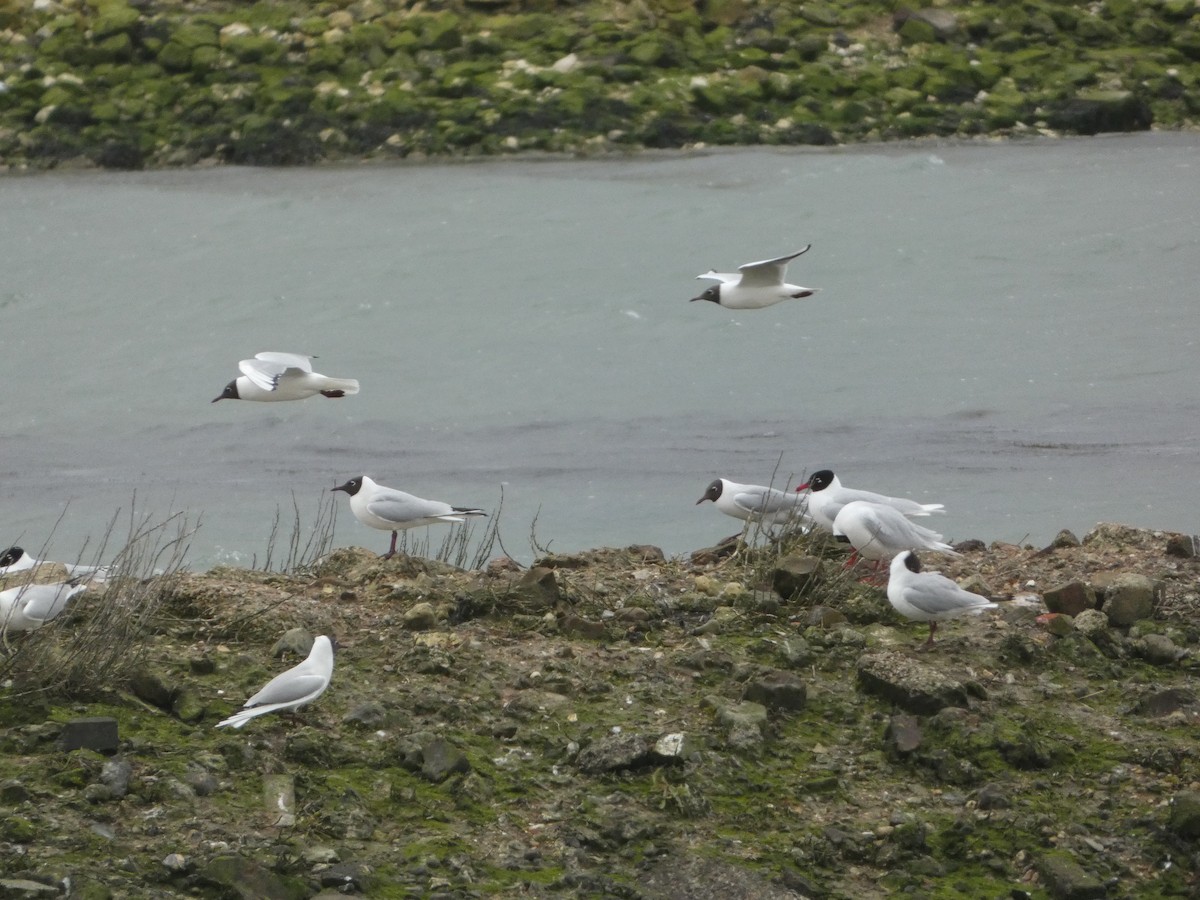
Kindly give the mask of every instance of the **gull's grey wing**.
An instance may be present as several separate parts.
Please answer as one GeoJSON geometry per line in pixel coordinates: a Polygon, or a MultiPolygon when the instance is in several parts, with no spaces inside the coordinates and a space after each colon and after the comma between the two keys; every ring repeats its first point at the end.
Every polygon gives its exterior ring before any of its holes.
{"type": "Polygon", "coordinates": [[[940,574],[923,572],[916,574],[911,583],[904,586],[901,591],[903,600],[926,615],[934,617],[945,617],[957,612],[966,612],[973,609],[986,609],[995,605],[980,595],[974,594],[963,589],[950,579],[940,574]]]}
{"type": "Polygon", "coordinates": [[[888,547],[905,547],[914,546],[929,542],[942,542],[942,535],[928,528],[913,523],[897,510],[887,506],[872,505],[869,509],[860,510],[860,520],[875,540],[888,547]]]}
{"type": "Polygon", "coordinates": [[[391,491],[369,500],[366,511],[380,518],[400,525],[429,518],[454,515],[453,507],[443,502],[427,500],[398,491],[391,491]]]}
{"type": "Polygon", "coordinates": [[[276,676],[246,702],[245,707],[250,707],[280,703],[291,703],[302,699],[327,686],[329,679],[324,673],[309,671],[297,671],[298,667],[276,676]]]}
{"type": "Polygon", "coordinates": [[[758,490],[740,491],[734,494],[733,501],[742,509],[751,513],[766,515],[772,515],[781,512],[789,513],[793,511],[797,511],[803,499],[794,494],[790,495],[776,489],[760,488],[758,490]]]}
{"type": "Polygon", "coordinates": [[[806,252],[811,248],[811,243],[798,252],[783,257],[744,264],[738,268],[741,275],[741,286],[770,286],[783,284],[787,266],[790,261],[806,252]]]}

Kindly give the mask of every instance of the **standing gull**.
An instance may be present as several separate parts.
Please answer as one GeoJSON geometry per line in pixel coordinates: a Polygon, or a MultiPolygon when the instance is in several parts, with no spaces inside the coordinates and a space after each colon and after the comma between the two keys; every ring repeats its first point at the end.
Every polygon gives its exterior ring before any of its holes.
{"type": "Polygon", "coordinates": [[[922,549],[957,555],[952,546],[942,540],[942,535],[915,523],[890,506],[860,500],[847,503],[838,513],[833,524],[833,536],[847,540],[861,557],[878,562],[889,560],[902,551],[922,549]]]}
{"type": "Polygon", "coordinates": [[[808,524],[809,520],[805,512],[806,498],[766,486],[736,483],[724,478],[718,478],[711,483],[695,505],[712,500],[718,510],[732,517],[745,521],[759,522],[768,526],[798,524],[808,524]]]}
{"type": "Polygon", "coordinates": [[[330,490],[343,491],[349,495],[352,512],[361,523],[370,527],[391,532],[391,545],[382,558],[387,559],[396,554],[396,544],[399,530],[426,525],[465,522],[467,517],[487,515],[482,509],[455,507],[441,501],[429,500],[377,484],[365,474],[330,490]]]}
{"type": "Polygon", "coordinates": [[[919,621],[927,621],[930,626],[929,636],[923,646],[928,649],[934,645],[934,635],[938,621],[965,615],[976,614],[997,605],[985,597],[965,590],[949,578],[936,572],[923,572],[918,557],[912,551],[905,551],[895,556],[891,563],[887,594],[890,603],[902,616],[919,621]]]}
{"type": "Polygon", "coordinates": [[[914,500],[887,496],[869,491],[845,488],[832,470],[824,469],[813,473],[809,480],[796,488],[797,492],[810,489],[808,508],[809,513],[817,525],[827,531],[832,531],[834,519],[843,506],[854,501],[866,501],[891,507],[908,517],[929,515],[935,512],[944,512],[943,504],[922,504],[914,500]]]}
{"type": "Polygon", "coordinates": [[[253,718],[273,712],[296,709],[317,699],[328,687],[332,678],[334,663],[334,645],[329,637],[323,635],[316,638],[307,658],[292,668],[274,677],[260,690],[248,699],[241,710],[218,723],[215,727],[231,726],[240,729],[253,718]]]}
{"type": "Polygon", "coordinates": [[[767,307],[787,299],[797,299],[811,296],[817,289],[785,283],[786,270],[789,262],[811,249],[811,243],[798,252],[777,258],[744,264],[738,268],[738,273],[722,273],[712,270],[696,278],[718,281],[691,301],[706,300],[730,309],[755,309],[767,307]]]}
{"type": "Polygon", "coordinates": [[[332,399],[359,393],[359,381],[352,379],[332,378],[313,371],[310,357],[291,353],[261,352],[252,359],[240,360],[239,368],[243,374],[227,384],[222,393],[211,402],[217,402],[224,399],[237,399],[262,402],[274,401],[302,400],[319,393],[332,399]]]}

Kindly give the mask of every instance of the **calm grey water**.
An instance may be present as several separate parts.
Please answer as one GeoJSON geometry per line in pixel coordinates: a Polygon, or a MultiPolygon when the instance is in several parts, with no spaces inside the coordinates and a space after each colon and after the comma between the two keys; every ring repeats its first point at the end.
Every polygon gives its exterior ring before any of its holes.
{"type": "MultiPolygon", "coordinates": [[[[1199,532],[1200,415],[1197,284],[1200,254],[1200,135],[1142,135],[1006,144],[914,144],[817,151],[749,150],[597,161],[521,161],[291,170],[231,169],[137,174],[73,173],[0,177],[0,370],[5,375],[0,435],[0,543],[47,549],[52,558],[75,558],[119,509],[201,518],[189,559],[194,567],[261,560],[277,508],[290,520],[293,496],[307,522],[330,487],[360,473],[423,496],[494,509],[504,489],[501,535],[509,552],[530,559],[529,531],[558,551],[649,542],[677,555],[736,532],[736,522],[695,501],[714,476],[781,485],[817,468],[833,467],[847,484],[947,504],[938,525],[951,538],[1047,541],[1063,526],[1081,533],[1100,520],[1199,532]],[[360,396],[286,404],[208,403],[237,372],[236,361],[263,349],[317,354],[320,372],[362,380],[360,396]],[[790,267],[790,281],[822,289],[814,298],[743,313],[694,302],[700,272],[795,251],[810,241],[814,248],[790,267]]],[[[340,493],[335,544],[385,549],[388,535],[358,525],[340,493]]]]}

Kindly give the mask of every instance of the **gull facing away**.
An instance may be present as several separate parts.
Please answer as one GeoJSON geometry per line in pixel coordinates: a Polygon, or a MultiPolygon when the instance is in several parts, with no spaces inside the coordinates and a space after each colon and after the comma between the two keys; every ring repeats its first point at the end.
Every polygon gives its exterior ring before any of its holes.
{"type": "Polygon", "coordinates": [[[27,584],[0,592],[0,633],[11,631],[29,631],[36,630],[62,613],[73,598],[86,589],[86,585],[63,582],[50,584],[27,584]]]}
{"type": "Polygon", "coordinates": [[[111,567],[64,563],[58,563],[46,560],[38,560],[19,546],[13,546],[0,553],[0,575],[35,569],[43,565],[51,566],[62,565],[72,578],[93,578],[103,581],[111,572],[111,567]]]}
{"type": "Polygon", "coordinates": [[[893,507],[867,501],[858,500],[846,504],[838,513],[833,524],[833,536],[845,538],[863,558],[878,562],[891,559],[900,552],[921,549],[931,550],[956,556],[960,555],[948,544],[943,542],[941,534],[913,522],[893,507]]]}
{"type": "Polygon", "coordinates": [[[718,478],[711,483],[695,505],[712,500],[717,509],[729,516],[745,521],[759,522],[768,526],[798,524],[809,524],[810,520],[806,513],[806,498],[766,486],[736,483],[724,478],[718,478]]]}
{"type": "Polygon", "coordinates": [[[224,399],[237,399],[253,401],[281,401],[306,399],[319,393],[332,399],[359,393],[359,382],[354,379],[332,378],[313,371],[310,357],[291,353],[261,352],[252,359],[241,360],[238,365],[242,375],[227,384],[222,393],[211,402],[215,403],[224,399]]]}
{"type": "Polygon", "coordinates": [[[274,677],[260,690],[248,699],[240,711],[216,724],[217,728],[228,726],[240,729],[253,718],[270,713],[296,709],[314,701],[326,690],[331,681],[334,664],[334,645],[329,637],[323,635],[316,638],[307,658],[292,668],[274,677]]]}
{"type": "Polygon", "coordinates": [[[739,266],[737,273],[723,273],[712,270],[696,278],[718,281],[691,301],[703,300],[710,301],[729,309],[755,309],[767,307],[787,299],[797,299],[811,296],[818,290],[785,283],[786,270],[789,262],[812,248],[810,244],[795,253],[773,259],[749,263],[739,266]]]}
{"type": "Polygon", "coordinates": [[[832,532],[834,520],[844,505],[854,501],[865,501],[892,507],[907,517],[922,516],[944,512],[944,504],[922,504],[914,500],[887,496],[869,491],[845,488],[832,470],[824,469],[813,473],[809,480],[796,488],[797,492],[810,490],[808,510],[815,523],[824,530],[832,532]]]}
{"type": "Polygon", "coordinates": [[[365,474],[331,489],[331,491],[343,491],[349,495],[351,509],[355,517],[363,524],[380,530],[391,531],[391,545],[382,558],[387,559],[395,555],[398,532],[410,528],[427,525],[465,522],[468,517],[487,515],[482,509],[451,506],[441,501],[423,499],[407,493],[377,484],[365,474]]]}
{"type": "Polygon", "coordinates": [[[938,621],[965,615],[977,614],[997,605],[981,595],[967,591],[949,578],[936,572],[924,572],[916,553],[905,551],[896,555],[891,562],[887,594],[890,604],[902,615],[913,620],[930,622],[929,636],[923,646],[927,650],[934,646],[934,635],[938,621]]]}

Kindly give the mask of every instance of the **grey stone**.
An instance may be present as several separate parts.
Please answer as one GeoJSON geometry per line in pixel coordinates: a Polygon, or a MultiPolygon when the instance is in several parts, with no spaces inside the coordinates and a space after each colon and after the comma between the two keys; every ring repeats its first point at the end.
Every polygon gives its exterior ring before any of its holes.
{"type": "Polygon", "coordinates": [[[275,827],[291,827],[295,825],[295,788],[293,776],[281,773],[265,775],[263,783],[263,796],[264,806],[270,819],[270,824],[275,827]]]}
{"type": "Polygon", "coordinates": [[[124,797],[128,792],[129,784],[132,773],[132,766],[128,761],[120,757],[116,757],[105,762],[101,769],[100,776],[100,781],[109,788],[115,798],[124,797]]]}
{"type": "Polygon", "coordinates": [[[1097,608],[1096,594],[1092,587],[1079,581],[1074,581],[1046,590],[1043,595],[1043,599],[1049,612],[1076,616],[1083,611],[1097,608]]]}
{"type": "Polygon", "coordinates": [[[980,787],[976,795],[976,804],[978,809],[987,810],[1006,809],[1012,806],[1011,796],[1002,786],[994,783],[989,783],[980,787]]]}
{"type": "Polygon", "coordinates": [[[364,893],[369,893],[373,887],[374,881],[371,868],[362,864],[351,862],[333,864],[320,872],[318,878],[321,886],[326,888],[349,889],[364,893]]]}
{"type": "Polygon", "coordinates": [[[60,891],[58,887],[23,878],[0,878],[0,897],[9,898],[42,897],[56,897],[60,895],[60,891]]]}
{"type": "Polygon", "coordinates": [[[130,687],[133,693],[140,699],[164,711],[170,711],[175,697],[175,689],[168,685],[160,675],[145,669],[141,669],[133,674],[130,679],[130,687]]]}
{"type": "Polygon", "coordinates": [[[587,774],[595,774],[660,766],[665,764],[681,762],[690,752],[690,744],[684,735],[678,733],[655,737],[633,732],[622,732],[601,737],[582,748],[576,756],[575,763],[581,771],[587,774]]]}
{"type": "Polygon", "coordinates": [[[437,623],[437,612],[431,603],[422,601],[415,604],[404,613],[401,620],[402,627],[408,630],[417,631],[424,631],[434,628],[437,623]]]}
{"type": "Polygon", "coordinates": [[[763,740],[764,732],[768,719],[768,713],[766,707],[759,703],[748,701],[738,703],[718,706],[716,713],[717,722],[726,730],[726,740],[730,747],[744,749],[756,746],[763,740]]]}
{"type": "Polygon", "coordinates": [[[213,795],[219,788],[219,782],[213,774],[201,766],[193,763],[188,766],[183,779],[199,797],[205,797],[213,795]]]}
{"type": "Polygon", "coordinates": [[[966,707],[969,695],[962,684],[932,668],[916,662],[898,653],[884,651],[866,654],[857,661],[857,678],[860,689],[889,701],[912,713],[930,714],[946,707],[966,707]]]}
{"type": "Polygon", "coordinates": [[[384,725],[388,719],[388,712],[382,703],[375,701],[370,701],[357,706],[345,715],[342,721],[366,729],[376,729],[384,725]]]}
{"type": "Polygon", "coordinates": [[[456,773],[468,773],[471,769],[470,762],[463,753],[443,738],[436,738],[421,747],[422,758],[421,773],[428,781],[439,783],[456,773]]]}
{"type": "Polygon", "coordinates": [[[216,856],[195,874],[201,884],[213,886],[224,891],[223,895],[240,900],[303,900],[310,894],[308,889],[301,879],[275,873],[253,861],[234,855],[216,856]]]}
{"type": "Polygon", "coordinates": [[[1077,547],[1081,545],[1079,538],[1072,532],[1067,529],[1062,529],[1051,542],[1049,546],[1052,548],[1068,548],[1077,547]]]}
{"type": "Polygon", "coordinates": [[[1173,664],[1186,655],[1187,651],[1179,647],[1166,635],[1156,634],[1149,634],[1133,642],[1134,652],[1154,665],[1164,666],[1173,664]]]}
{"type": "Polygon", "coordinates": [[[19,781],[15,779],[10,779],[0,784],[0,803],[7,805],[17,805],[30,799],[32,796],[29,790],[19,781]]]}
{"type": "Polygon", "coordinates": [[[1096,642],[1111,642],[1111,636],[1109,632],[1109,621],[1106,615],[1098,610],[1088,609],[1075,616],[1072,622],[1074,629],[1096,642]]]}
{"type": "Polygon", "coordinates": [[[1105,593],[1103,609],[1113,627],[1127,627],[1142,619],[1153,618],[1156,599],[1163,595],[1163,586],[1148,577],[1134,573],[1125,573],[1112,581],[1105,593]]]}
{"type": "Polygon", "coordinates": [[[773,671],[762,677],[748,683],[743,691],[742,699],[761,704],[769,710],[791,712],[804,710],[807,700],[807,689],[805,683],[793,673],[781,671],[773,671]]]}
{"type": "Polygon", "coordinates": [[[1135,706],[1134,711],[1139,714],[1156,718],[1163,717],[1184,709],[1194,707],[1197,702],[1196,696],[1189,691],[1179,688],[1162,690],[1144,698],[1135,706]]]}
{"type": "Polygon", "coordinates": [[[890,755],[905,756],[915,751],[920,747],[923,736],[919,721],[915,716],[908,714],[899,714],[891,717],[884,735],[885,748],[890,755]]]}
{"type": "Polygon", "coordinates": [[[1165,551],[1166,555],[1179,558],[1192,559],[1200,555],[1200,540],[1197,536],[1180,534],[1173,534],[1168,539],[1165,551]]]}
{"type": "Polygon", "coordinates": [[[790,555],[779,560],[772,574],[772,588],[783,600],[790,600],[802,595],[820,580],[821,559],[806,555],[790,555]]]}
{"type": "Polygon", "coordinates": [[[274,644],[270,652],[272,657],[281,657],[288,652],[300,657],[307,657],[316,638],[306,629],[297,627],[288,630],[274,644]]]}
{"type": "Polygon", "coordinates": [[[63,750],[88,749],[107,754],[115,753],[118,748],[118,724],[116,718],[106,717],[88,717],[69,721],[63,726],[59,739],[59,747],[63,750]]]}
{"type": "Polygon", "coordinates": [[[1094,875],[1087,871],[1066,851],[1055,851],[1046,854],[1038,860],[1036,868],[1051,896],[1057,900],[1103,900],[1107,892],[1103,883],[1094,875]]]}
{"type": "Polygon", "coordinates": [[[1200,793],[1192,791],[1184,791],[1175,795],[1171,800],[1167,824],[1169,830],[1180,837],[1190,840],[1200,839],[1200,793]]]}

